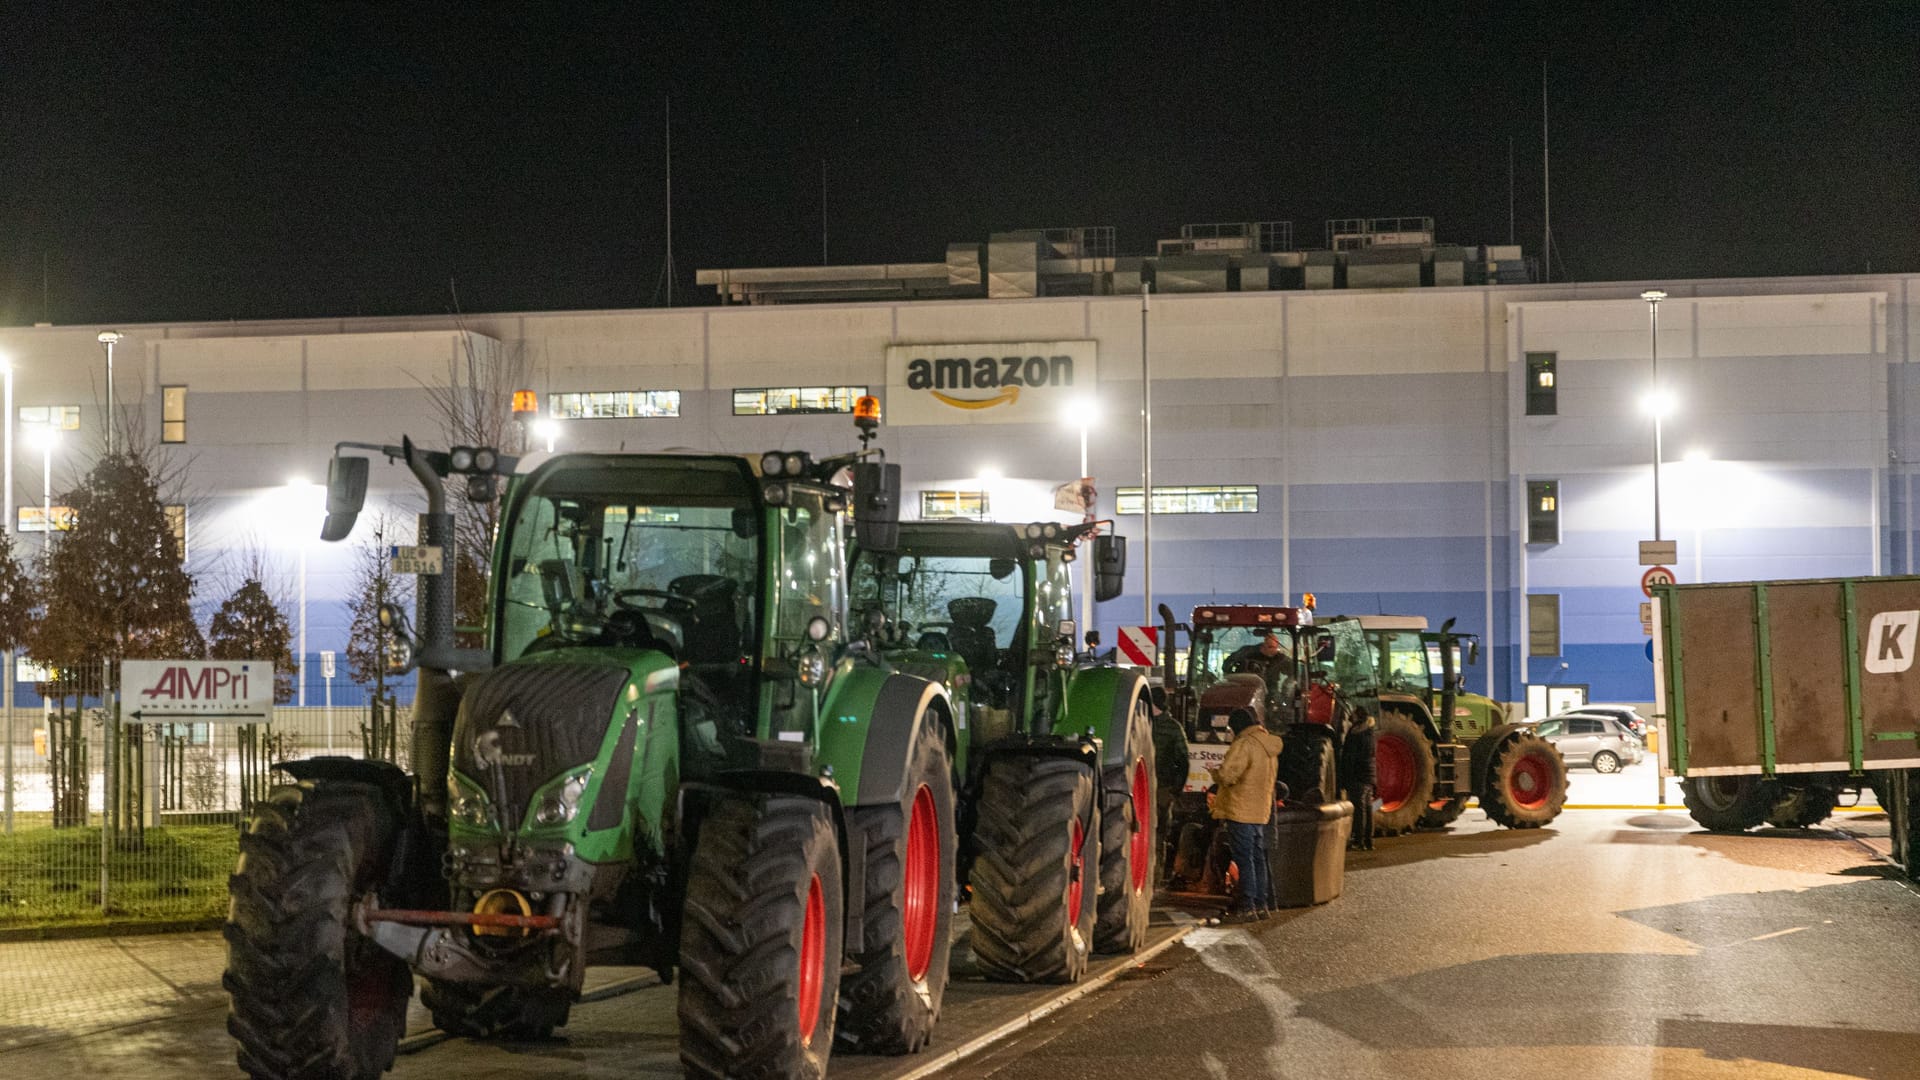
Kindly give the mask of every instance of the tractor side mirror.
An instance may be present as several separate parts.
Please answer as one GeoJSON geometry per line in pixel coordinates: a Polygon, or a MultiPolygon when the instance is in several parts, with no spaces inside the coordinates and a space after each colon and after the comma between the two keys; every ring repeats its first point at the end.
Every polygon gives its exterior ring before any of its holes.
{"type": "Polygon", "coordinates": [[[879,553],[891,553],[898,548],[901,493],[901,471],[898,465],[866,462],[853,465],[853,510],[856,540],[863,549],[879,553]]]}
{"type": "Polygon", "coordinates": [[[1126,564],[1126,539],[1122,536],[1110,534],[1095,536],[1093,552],[1095,580],[1094,587],[1094,600],[1102,602],[1115,598],[1123,593],[1126,564]]]}
{"type": "Polygon", "coordinates": [[[364,505],[368,484],[369,460],[365,458],[334,456],[329,465],[327,492],[327,514],[321,533],[322,541],[335,542],[345,539],[351,532],[364,505]]]}

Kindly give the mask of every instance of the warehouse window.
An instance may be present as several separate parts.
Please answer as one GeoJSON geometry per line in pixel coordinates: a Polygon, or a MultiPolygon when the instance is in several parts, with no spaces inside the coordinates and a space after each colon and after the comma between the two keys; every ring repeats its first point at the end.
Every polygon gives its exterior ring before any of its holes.
{"type": "Polygon", "coordinates": [[[741,416],[817,413],[851,413],[857,399],[868,394],[865,386],[811,387],[738,388],[733,391],[733,414],[741,416]]]}
{"type": "Polygon", "coordinates": [[[186,439],[186,401],[187,387],[183,385],[162,386],[162,443],[184,443],[186,439]]]}
{"type": "Polygon", "coordinates": [[[988,520],[990,513],[990,501],[988,493],[983,491],[931,490],[920,492],[920,516],[923,520],[942,519],[961,519],[988,520]]]}
{"type": "Polygon", "coordinates": [[[1557,544],[1560,540],[1560,518],[1558,500],[1558,482],[1553,480],[1528,481],[1527,532],[1527,544],[1557,544]]]}
{"type": "Polygon", "coordinates": [[[636,390],[629,391],[563,392],[549,395],[550,416],[562,419],[601,418],[646,418],[679,417],[681,407],[681,392],[677,390],[636,390]]]}
{"type": "Polygon", "coordinates": [[[54,531],[71,531],[76,521],[75,511],[70,507],[56,505],[45,509],[41,504],[21,505],[17,509],[16,532],[47,532],[47,513],[42,511],[50,511],[54,531]]]}
{"type": "Polygon", "coordinates": [[[80,407],[76,405],[57,405],[55,406],[37,406],[21,407],[18,411],[18,419],[24,425],[52,425],[59,430],[70,431],[78,430],[80,425],[80,407]]]}
{"type": "Polygon", "coordinates": [[[186,561],[188,550],[188,537],[187,506],[180,504],[172,504],[164,506],[164,513],[177,545],[177,551],[182,562],[186,561]]]}
{"type": "Polygon", "coordinates": [[[1528,352],[1526,356],[1526,414],[1532,416],[1548,416],[1557,415],[1557,354],[1552,352],[1528,352]]]}
{"type": "Polygon", "coordinates": [[[1527,598],[1528,606],[1529,656],[1557,656],[1561,654],[1560,626],[1560,594],[1529,594],[1527,598]]]}
{"type": "MultiPolygon", "coordinates": [[[[1163,486],[1153,489],[1153,514],[1258,513],[1258,488],[1254,485],[1198,485],[1194,486],[1163,486]]],[[[1118,487],[1116,494],[1116,513],[1125,515],[1142,513],[1142,488],[1137,487],[1118,487]]]]}

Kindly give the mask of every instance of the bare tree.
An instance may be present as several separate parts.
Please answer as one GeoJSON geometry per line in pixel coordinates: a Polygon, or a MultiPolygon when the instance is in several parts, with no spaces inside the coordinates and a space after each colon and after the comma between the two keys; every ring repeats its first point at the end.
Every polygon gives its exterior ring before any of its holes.
{"type": "Polygon", "coordinates": [[[376,698],[386,697],[386,659],[392,635],[379,623],[377,613],[381,603],[394,603],[405,609],[411,602],[414,586],[413,576],[393,573],[388,551],[389,545],[412,544],[414,529],[399,515],[382,510],[373,515],[370,530],[365,530],[355,546],[350,611],[350,636],[345,651],[349,674],[356,683],[373,686],[376,698]]]}

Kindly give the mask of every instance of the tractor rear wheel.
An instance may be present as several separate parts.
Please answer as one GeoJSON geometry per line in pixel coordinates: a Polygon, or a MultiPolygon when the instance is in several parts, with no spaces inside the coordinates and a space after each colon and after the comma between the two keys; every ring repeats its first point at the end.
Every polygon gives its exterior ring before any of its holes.
{"type": "Polygon", "coordinates": [[[227,1028],[237,1042],[240,1069],[259,1080],[374,1080],[392,1066],[413,986],[407,964],[352,929],[352,908],[360,898],[379,889],[399,825],[385,796],[371,784],[336,781],[282,786],[254,806],[248,829],[239,839],[240,859],[230,882],[230,910],[223,934],[229,949],[223,984],[231,999],[227,1028]]]}
{"type": "Polygon", "coordinates": [[[422,1001],[430,1010],[435,1026],[449,1034],[480,1039],[499,1039],[509,1041],[538,1041],[550,1038],[555,1028],[566,1025],[574,993],[568,988],[469,984],[430,979],[422,992],[422,1001]]]}
{"type": "Polygon", "coordinates": [[[1383,711],[1377,723],[1375,794],[1381,805],[1373,816],[1373,831],[1376,836],[1396,836],[1411,830],[1428,807],[1435,782],[1435,759],[1433,746],[1417,722],[1403,711],[1383,711]]]}
{"type": "Polygon", "coordinates": [[[1099,828],[1093,769],[1068,757],[1009,755],[994,758],[987,767],[978,802],[974,843],[977,850],[970,881],[973,952],[986,977],[1000,981],[1067,983],[1078,981],[1086,970],[1092,940],[1098,888],[1099,828]]]}
{"type": "Polygon", "coordinates": [[[1832,814],[1838,798],[1837,789],[1819,782],[1812,782],[1796,788],[1780,787],[1779,794],[1766,816],[1766,822],[1777,828],[1806,828],[1822,822],[1832,814]]]}
{"type": "Polygon", "coordinates": [[[1538,828],[1554,820],[1564,808],[1568,784],[1568,775],[1564,760],[1556,748],[1544,738],[1529,731],[1521,731],[1503,737],[1489,760],[1484,786],[1479,796],[1481,806],[1491,820],[1507,828],[1538,828]]]}
{"type": "Polygon", "coordinates": [[[682,1062],[689,1076],[711,1078],[763,1075],[815,1079],[824,1076],[832,1046],[841,967],[844,918],[841,856],[832,815],[823,803],[810,797],[730,794],[718,796],[700,826],[692,856],[681,930],[678,1010],[682,1062]]]}
{"type": "Polygon", "coordinates": [[[1465,810],[1469,795],[1456,795],[1447,799],[1431,801],[1419,820],[1418,827],[1425,829],[1437,829],[1446,827],[1458,819],[1465,810]]]}
{"type": "Polygon", "coordinates": [[[1336,751],[1329,731],[1316,725],[1295,725],[1288,730],[1277,764],[1277,779],[1288,787],[1289,799],[1304,800],[1316,789],[1321,793],[1318,802],[1323,803],[1335,801],[1340,797],[1340,785],[1336,765],[1336,751]]]}
{"type": "Polygon", "coordinates": [[[1754,775],[1685,777],[1681,782],[1684,803],[1696,823],[1712,831],[1743,832],[1762,823],[1778,798],[1778,792],[1772,783],[1754,775]]]}
{"type": "Polygon", "coordinates": [[[1099,890],[1094,936],[1094,951],[1111,954],[1134,952],[1145,946],[1155,879],[1154,867],[1158,846],[1154,831],[1156,820],[1156,761],[1147,696],[1142,692],[1131,715],[1119,763],[1107,766],[1102,772],[1100,808],[1099,890]]]}
{"type": "Polygon", "coordinates": [[[890,1054],[914,1053],[927,1043],[937,1020],[948,979],[951,919],[956,898],[956,838],[953,782],[944,729],[933,712],[923,714],[899,804],[849,809],[850,842],[865,842],[865,887],[862,942],[851,952],[860,969],[843,977],[839,993],[837,1039],[849,1050],[890,1054]]]}

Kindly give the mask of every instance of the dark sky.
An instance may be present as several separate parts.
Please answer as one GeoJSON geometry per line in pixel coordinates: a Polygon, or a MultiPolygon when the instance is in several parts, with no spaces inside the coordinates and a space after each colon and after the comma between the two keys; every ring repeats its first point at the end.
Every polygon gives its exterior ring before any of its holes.
{"type": "Polygon", "coordinates": [[[827,164],[831,261],[939,261],[946,243],[1022,226],[1116,225],[1122,252],[1144,251],[1186,222],[1291,219],[1302,246],[1320,246],[1328,216],[1431,215],[1446,242],[1507,241],[1509,140],[1516,154],[1518,240],[1537,253],[1541,229],[1540,61],[1549,63],[1556,275],[1582,280],[1920,270],[1920,3],[1504,5],[1265,5],[1194,18],[1112,4],[997,16],[911,5],[860,7],[256,4],[40,5],[13,0],[0,15],[0,324],[41,320],[43,264],[55,322],[172,320],[447,311],[451,277],[466,311],[644,306],[656,301],[663,256],[663,99],[673,97],[675,256],[684,303],[696,268],[818,263],[822,160],[827,164]]]}

